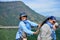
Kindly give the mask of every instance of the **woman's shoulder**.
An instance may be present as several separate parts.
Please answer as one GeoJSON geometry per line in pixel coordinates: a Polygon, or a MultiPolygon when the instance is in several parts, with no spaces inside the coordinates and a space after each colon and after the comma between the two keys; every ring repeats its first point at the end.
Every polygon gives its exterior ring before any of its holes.
{"type": "Polygon", "coordinates": [[[42,28],[46,29],[44,28],[49,28],[49,25],[48,24],[44,24],[42,27],[42,28]]]}
{"type": "Polygon", "coordinates": [[[19,22],[19,27],[22,26],[24,26],[26,24],[22,21],[19,22]]]}
{"type": "Polygon", "coordinates": [[[43,26],[47,26],[45,27],[49,26],[49,25],[45,23],[43,26]]]}
{"type": "Polygon", "coordinates": [[[24,22],[22,21],[20,21],[19,24],[24,24],[24,22]]]}

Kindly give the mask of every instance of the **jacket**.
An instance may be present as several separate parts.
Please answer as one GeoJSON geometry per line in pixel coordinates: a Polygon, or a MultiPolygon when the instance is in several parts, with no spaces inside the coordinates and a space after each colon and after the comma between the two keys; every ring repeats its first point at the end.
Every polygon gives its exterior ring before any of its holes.
{"type": "Polygon", "coordinates": [[[37,27],[38,24],[35,23],[28,20],[24,20],[26,21],[20,21],[18,30],[16,34],[16,39],[20,38],[21,37],[22,37],[24,31],[27,35],[33,35],[33,31],[31,31],[31,26],[36,27],[37,27]]]}
{"type": "Polygon", "coordinates": [[[38,36],[37,40],[52,40],[51,34],[52,32],[50,26],[47,24],[45,24],[41,27],[40,32],[38,36]]]}

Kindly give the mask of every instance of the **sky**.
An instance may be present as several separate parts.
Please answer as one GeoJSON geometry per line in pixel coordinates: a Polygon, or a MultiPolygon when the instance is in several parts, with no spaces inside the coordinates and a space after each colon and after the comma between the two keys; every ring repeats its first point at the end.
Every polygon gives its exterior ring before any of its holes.
{"type": "Polygon", "coordinates": [[[60,17],[60,0],[0,0],[1,1],[22,1],[33,10],[38,13],[45,16],[53,16],[60,17]]]}

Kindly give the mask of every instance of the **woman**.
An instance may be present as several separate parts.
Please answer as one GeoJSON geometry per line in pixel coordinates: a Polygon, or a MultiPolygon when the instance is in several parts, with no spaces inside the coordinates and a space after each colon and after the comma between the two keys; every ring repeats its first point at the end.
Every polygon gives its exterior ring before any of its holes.
{"type": "Polygon", "coordinates": [[[36,32],[31,31],[31,25],[33,27],[37,27],[39,25],[35,23],[28,20],[27,17],[26,12],[25,14],[24,12],[20,14],[20,19],[19,17],[20,21],[19,24],[19,28],[16,35],[16,40],[27,40],[27,36],[30,35],[36,34],[36,32]]]}
{"type": "Polygon", "coordinates": [[[53,16],[51,16],[47,18],[41,25],[40,34],[39,32],[38,39],[36,40],[48,40],[57,39],[54,37],[56,37],[54,32],[55,32],[53,29],[53,25],[55,24],[56,20],[57,19],[53,16]]]}

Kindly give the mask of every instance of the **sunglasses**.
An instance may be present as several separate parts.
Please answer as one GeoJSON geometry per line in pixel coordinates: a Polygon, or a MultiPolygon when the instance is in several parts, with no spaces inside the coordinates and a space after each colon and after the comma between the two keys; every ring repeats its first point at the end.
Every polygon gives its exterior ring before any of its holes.
{"type": "Polygon", "coordinates": [[[56,23],[56,21],[53,21],[53,23],[56,23]]]}

